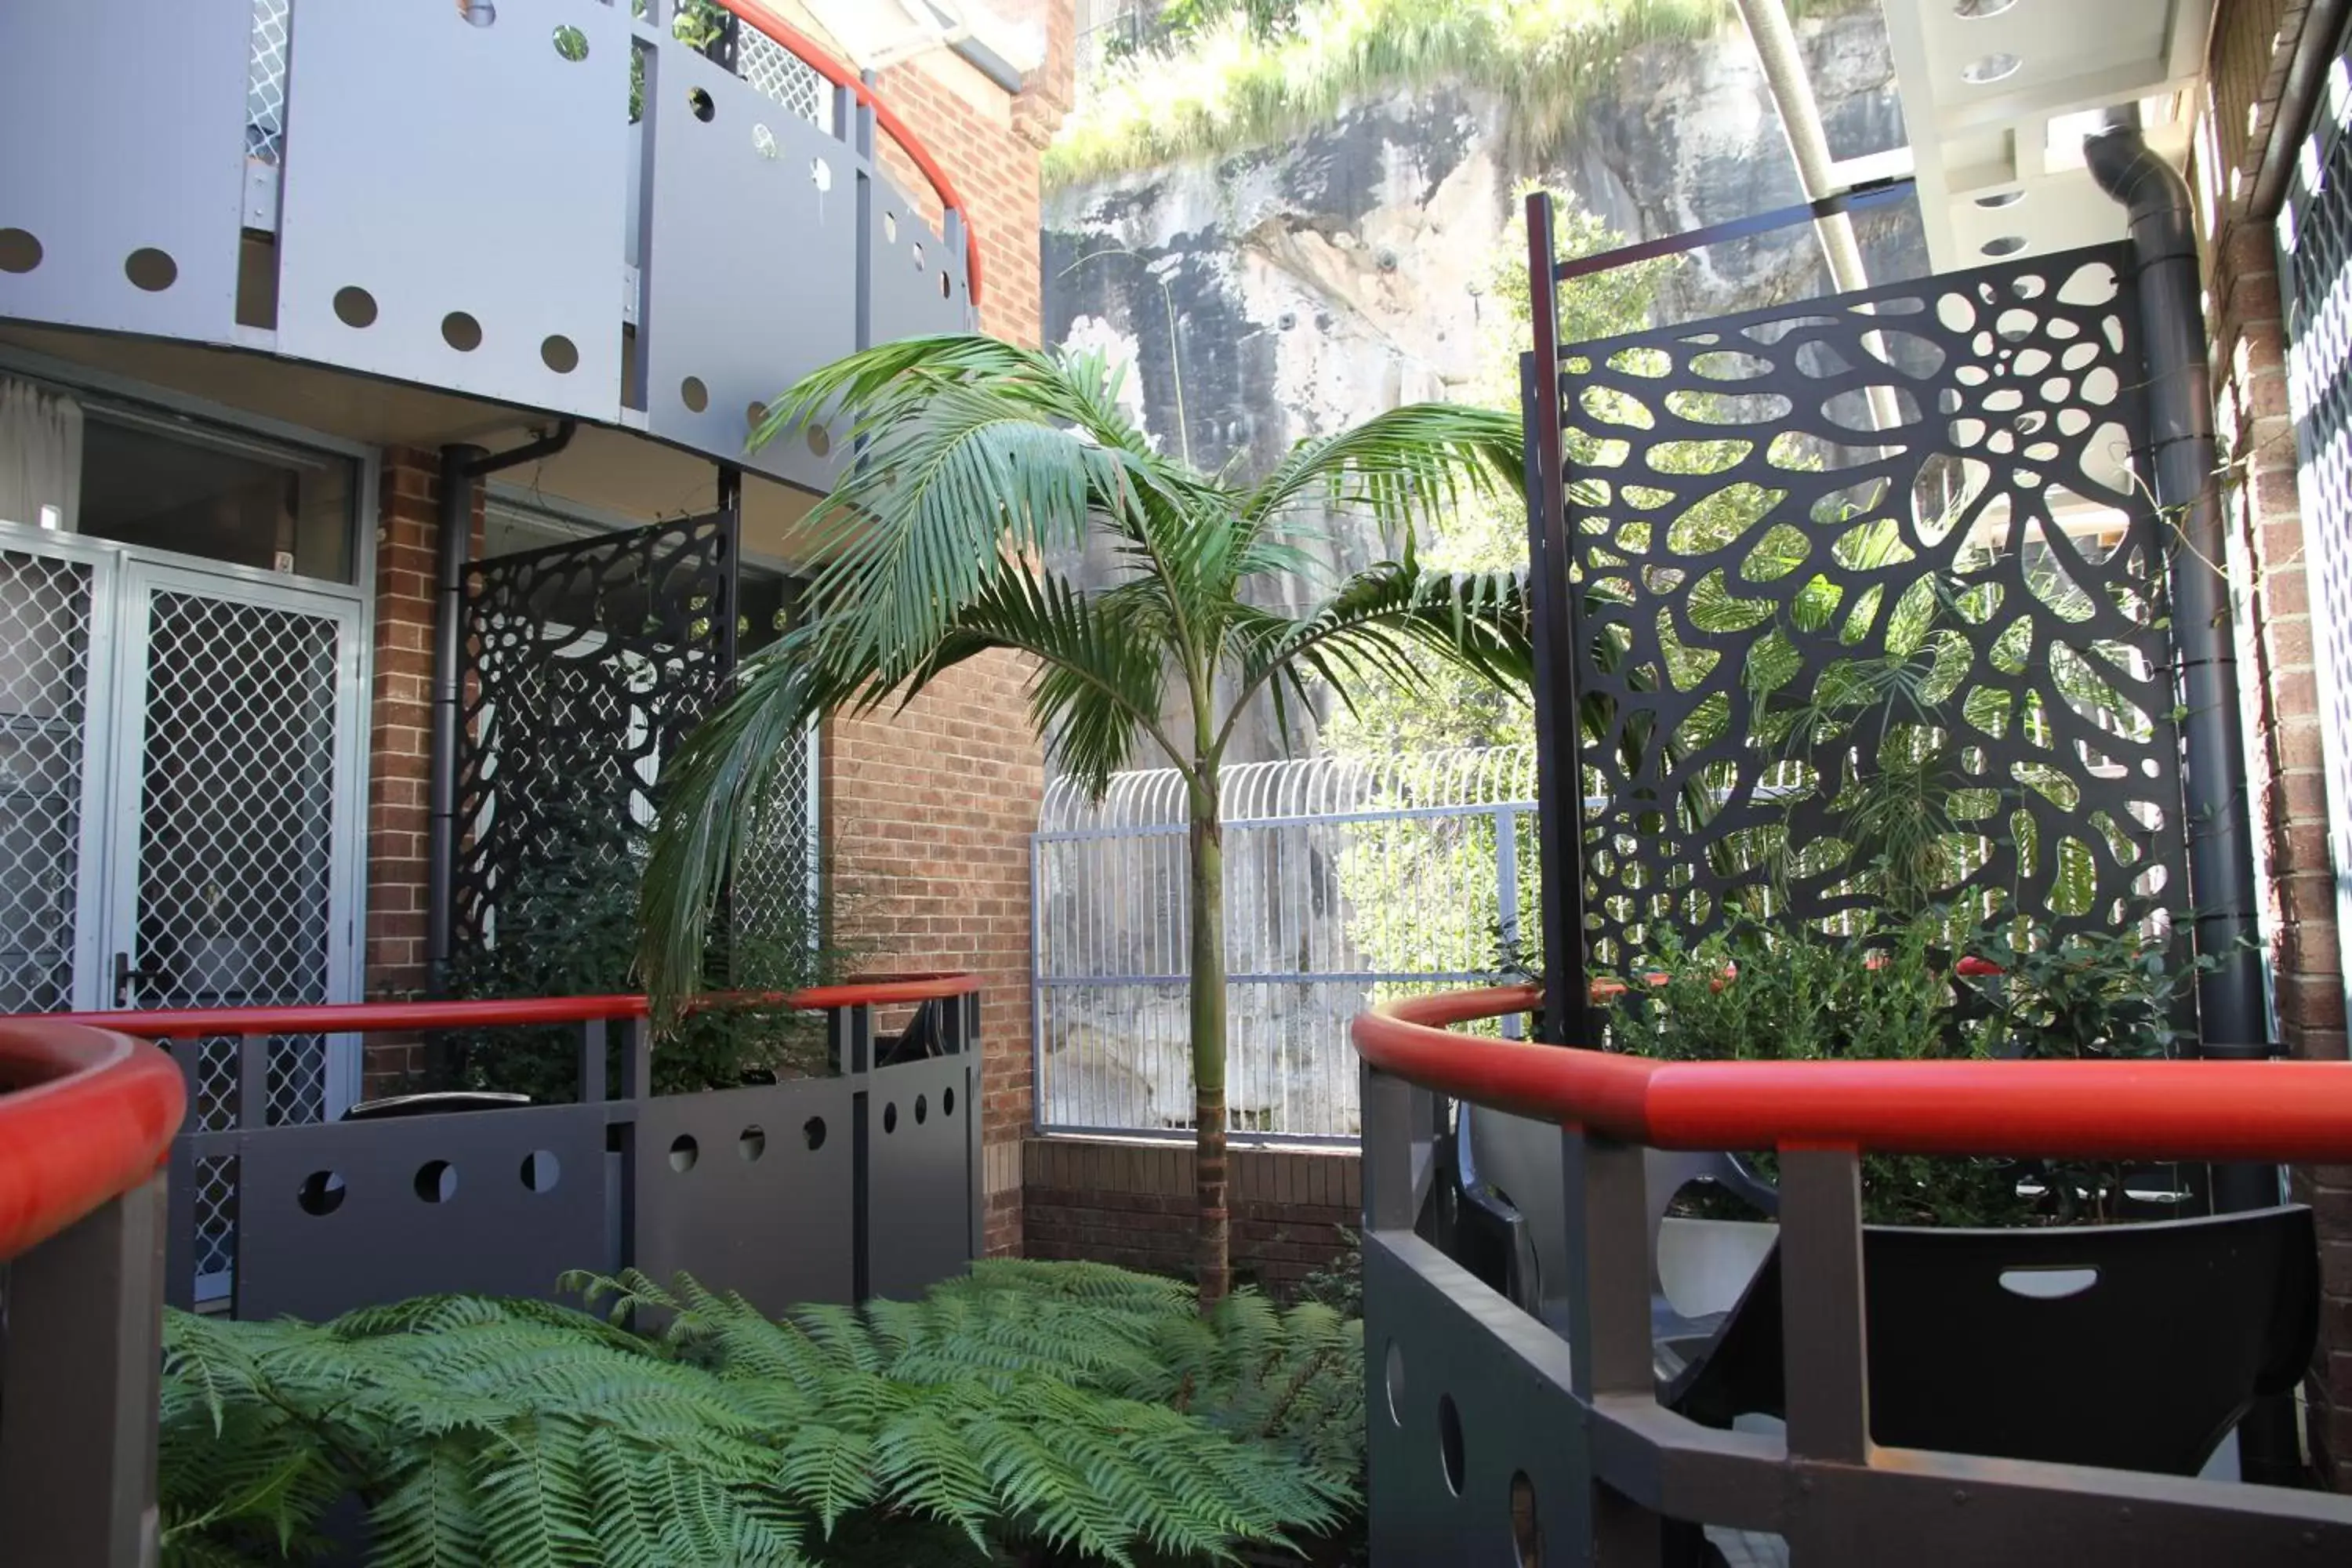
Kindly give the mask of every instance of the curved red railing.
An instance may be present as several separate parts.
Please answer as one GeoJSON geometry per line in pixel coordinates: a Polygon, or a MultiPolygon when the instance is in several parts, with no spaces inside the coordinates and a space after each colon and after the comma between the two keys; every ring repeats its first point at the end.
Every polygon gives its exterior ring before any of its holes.
{"type": "Polygon", "coordinates": [[[977,226],[949,176],[925,145],[852,68],[835,59],[812,39],[779,17],[759,0],[717,0],[718,4],[791,53],[834,85],[848,89],[860,104],[873,111],[877,127],[898,142],[929,182],[944,206],[961,213],[965,231],[970,296],[976,308],[982,302],[983,290],[982,266],[977,226]]]}
{"type": "Polygon", "coordinates": [[[1454,1034],[1446,1026],[1526,1012],[1541,1003],[1541,987],[1522,985],[1402,999],[1358,1016],[1351,1030],[1360,1055],[1373,1068],[1451,1097],[1587,1130],[1626,1142],[1664,1149],[1725,1150],[1816,1147],[1947,1155],[2070,1155],[2112,1159],[2345,1163],[2352,1160],[2352,1063],[2291,1061],[1670,1061],[1454,1034]]]}
{"type": "MultiPolygon", "coordinates": [[[[541,1025],[649,1017],[651,1005],[643,994],[587,996],[103,1012],[46,1016],[43,1021],[95,1026],[153,1039],[207,1037],[243,1035],[332,1034],[541,1025]]],[[[982,985],[975,974],[956,973],[874,976],[790,993],[733,993],[698,998],[689,1010],[728,1005],[773,1005],[805,1011],[905,1004],[976,993],[982,985]]]]}
{"type": "Polygon", "coordinates": [[[180,1069],[159,1050],[122,1034],[50,1019],[0,1019],[0,1261],[18,1255],[56,1235],[144,1181],[163,1163],[186,1109],[180,1069]]]}

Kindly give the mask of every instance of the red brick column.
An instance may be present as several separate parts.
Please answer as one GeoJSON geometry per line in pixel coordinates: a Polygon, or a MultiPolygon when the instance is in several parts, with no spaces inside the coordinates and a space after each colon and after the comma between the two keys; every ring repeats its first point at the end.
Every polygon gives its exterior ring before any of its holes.
{"type": "MultiPolygon", "coordinates": [[[[370,1000],[404,999],[421,995],[425,986],[426,857],[439,460],[436,452],[393,447],[383,454],[379,500],[368,802],[368,894],[364,941],[364,987],[370,1000]]],[[[366,1049],[363,1093],[383,1093],[425,1067],[419,1043],[372,1038],[366,1049]]],[[[474,523],[478,547],[481,524],[478,499],[474,523]]]]}
{"type": "MultiPolygon", "coordinates": [[[[1022,1250],[1022,1140],[1032,1123],[1029,834],[1034,830],[1044,780],[1043,754],[1029,725],[1026,666],[1009,656],[989,656],[943,677],[908,710],[829,723],[820,740],[820,799],[831,876],[869,942],[886,945],[893,959],[981,974],[987,1244],[992,1253],[1022,1250]]],[[[1039,156],[1068,103],[1075,16],[1071,0],[1030,0],[1054,41],[1047,63],[1013,99],[955,57],[939,50],[881,73],[878,92],[946,168],[980,237],[983,271],[981,328],[1011,342],[1036,344],[1042,332],[1039,156]]],[[[903,190],[925,199],[929,186],[885,136],[877,155],[903,190]]],[[[928,220],[937,225],[937,205],[924,202],[928,220]]]]}

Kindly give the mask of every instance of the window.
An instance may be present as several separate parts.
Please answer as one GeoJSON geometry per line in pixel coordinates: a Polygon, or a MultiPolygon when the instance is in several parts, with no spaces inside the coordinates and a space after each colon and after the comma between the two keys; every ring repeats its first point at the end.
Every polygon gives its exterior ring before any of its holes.
{"type": "Polygon", "coordinates": [[[89,405],[85,410],[81,489],[75,532],[135,547],[176,552],[260,570],[348,584],[354,580],[355,461],[135,412],[89,405]]]}

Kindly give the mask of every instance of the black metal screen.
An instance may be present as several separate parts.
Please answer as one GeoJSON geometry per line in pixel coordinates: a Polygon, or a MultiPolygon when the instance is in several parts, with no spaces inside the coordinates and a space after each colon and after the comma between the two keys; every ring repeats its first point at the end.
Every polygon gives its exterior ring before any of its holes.
{"type": "Polygon", "coordinates": [[[733,669],[737,648],[738,552],[735,514],[719,512],[483,561],[469,569],[464,600],[467,675],[461,705],[457,807],[461,840],[453,881],[452,938],[461,953],[495,946],[501,893],[521,886],[542,863],[595,856],[619,862],[633,854],[655,817],[662,764],[713,706],[733,669]]]}
{"type": "Polygon", "coordinates": [[[2131,919],[2148,899],[2178,910],[2187,895],[2171,645],[2165,605],[2167,530],[2143,483],[2147,425],[2127,248],[2115,246],[2016,262],[1562,349],[1553,408],[1563,434],[1569,624],[1584,806],[1570,842],[1580,856],[1587,954],[1601,965],[1633,957],[1653,921],[1703,932],[1737,910],[1822,921],[1913,895],[2028,912],[2058,927],[2131,919]]]}

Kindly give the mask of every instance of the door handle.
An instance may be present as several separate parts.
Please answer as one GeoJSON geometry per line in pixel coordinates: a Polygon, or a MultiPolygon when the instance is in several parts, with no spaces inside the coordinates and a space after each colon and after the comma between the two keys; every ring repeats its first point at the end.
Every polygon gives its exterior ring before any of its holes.
{"type": "Polygon", "coordinates": [[[119,1009],[131,1006],[131,989],[134,984],[162,983],[165,973],[159,968],[132,967],[128,952],[118,951],[113,957],[114,1005],[119,1009]]]}

